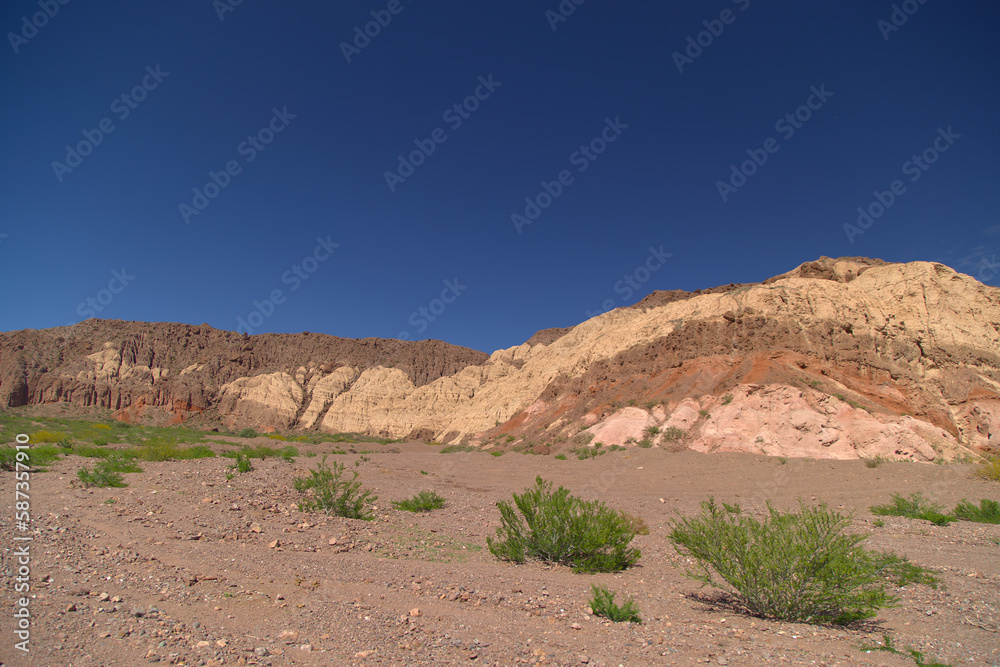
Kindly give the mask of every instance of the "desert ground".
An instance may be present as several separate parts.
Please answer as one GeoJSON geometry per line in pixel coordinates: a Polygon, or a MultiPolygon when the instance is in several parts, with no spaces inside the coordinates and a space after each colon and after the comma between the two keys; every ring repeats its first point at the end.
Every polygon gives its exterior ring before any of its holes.
{"type": "Polygon", "coordinates": [[[942,526],[902,517],[874,517],[867,507],[917,491],[950,508],[961,499],[999,498],[1000,485],[974,477],[971,465],[887,462],[872,468],[861,461],[830,461],[630,448],[583,461],[517,453],[441,452],[439,447],[413,442],[401,444],[303,444],[294,463],[274,457],[255,461],[251,473],[232,474],[229,457],[142,464],[144,472],[125,475],[127,488],[80,488],[75,472],[91,461],[72,455],[31,476],[32,543],[30,655],[15,650],[10,626],[13,609],[14,472],[0,473],[4,629],[0,651],[2,665],[132,666],[137,665],[582,665],[608,667],[639,665],[914,665],[912,657],[861,649],[890,635],[897,648],[919,650],[927,660],[952,665],[997,665],[1000,655],[1000,526],[963,522],[942,526]],[[666,537],[673,517],[693,515],[710,495],[760,515],[768,499],[781,509],[822,502],[854,516],[850,530],[869,535],[866,547],[896,552],[940,572],[940,588],[912,584],[895,590],[901,601],[870,622],[847,627],[786,623],[739,614],[684,575],[684,562],[666,537]],[[497,560],[485,546],[501,521],[496,503],[533,484],[536,475],[644,519],[651,531],[634,539],[643,554],[636,567],[617,574],[585,575],[536,562],[519,565],[497,560]],[[346,451],[328,458],[345,463],[378,498],[373,522],[299,512],[293,482],[335,448],[346,451]],[[594,582],[636,600],[643,623],[615,623],[587,613],[594,582]],[[447,500],[445,508],[420,515],[397,510],[390,504],[429,488],[447,500]]]}

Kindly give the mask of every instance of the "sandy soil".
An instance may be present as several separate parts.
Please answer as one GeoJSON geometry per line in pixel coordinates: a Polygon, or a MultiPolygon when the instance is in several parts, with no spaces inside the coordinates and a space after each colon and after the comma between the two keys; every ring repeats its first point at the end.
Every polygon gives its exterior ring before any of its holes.
{"type": "MultiPolygon", "coordinates": [[[[255,461],[255,471],[226,480],[228,458],[144,464],[144,473],[124,475],[131,486],[123,489],[74,489],[75,471],[87,462],[74,456],[57,462],[48,473],[32,473],[31,652],[28,659],[14,649],[11,628],[13,607],[14,474],[0,473],[3,584],[0,661],[4,665],[134,666],[148,664],[221,665],[696,665],[914,665],[913,659],[859,649],[889,633],[898,647],[912,647],[948,665],[992,665],[1000,662],[1000,527],[962,522],[943,527],[890,516],[877,528],[867,506],[888,501],[892,492],[921,491],[949,507],[959,500],[1000,497],[1000,485],[973,478],[969,466],[887,462],[872,470],[859,461],[788,460],[740,454],[669,453],[659,449],[620,451],[584,461],[509,453],[499,458],[482,453],[439,454],[435,447],[414,443],[402,445],[356,445],[357,454],[336,455],[379,495],[377,521],[355,521],[298,512],[293,480],[318,462],[319,458],[255,461]],[[913,585],[897,590],[901,606],[883,611],[874,623],[846,628],[783,623],[740,615],[703,597],[709,590],[683,576],[682,561],[665,537],[671,517],[693,514],[709,495],[759,512],[769,497],[780,507],[796,507],[799,498],[855,513],[852,529],[870,535],[867,546],[895,551],[941,571],[942,589],[913,585]],[[562,567],[499,562],[487,551],[485,539],[500,523],[495,503],[532,484],[536,474],[643,518],[652,530],[634,541],[644,552],[638,566],[617,575],[577,575],[562,567]],[[614,624],[586,612],[592,582],[636,598],[644,624],[614,624]],[[445,509],[419,515],[393,510],[390,504],[423,489],[434,489],[449,501],[445,509]]],[[[328,444],[299,446],[301,453],[330,451],[328,444]]]]}

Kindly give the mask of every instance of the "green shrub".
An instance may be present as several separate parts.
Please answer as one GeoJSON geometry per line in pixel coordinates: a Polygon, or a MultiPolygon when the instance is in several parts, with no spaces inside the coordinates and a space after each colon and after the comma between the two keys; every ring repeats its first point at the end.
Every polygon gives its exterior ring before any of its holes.
{"type": "Polygon", "coordinates": [[[734,397],[733,394],[728,394],[723,397],[722,401],[722,405],[727,405],[731,403],[734,397]]]}
{"type": "Polygon", "coordinates": [[[622,606],[618,606],[614,601],[616,595],[604,586],[592,585],[592,596],[589,603],[594,615],[605,617],[614,622],[624,622],[643,623],[638,615],[638,610],[633,599],[627,599],[622,606]]]}
{"type": "MultiPolygon", "coordinates": [[[[279,457],[289,462],[294,462],[294,457],[298,456],[299,452],[297,448],[293,446],[287,446],[279,450],[264,445],[252,447],[245,445],[238,450],[231,450],[223,453],[222,455],[230,458],[237,458],[241,455],[251,459],[257,459],[264,460],[270,457],[279,457]]],[[[347,452],[340,450],[336,450],[331,453],[338,454],[343,454],[347,452]]]]}
{"type": "Polygon", "coordinates": [[[255,428],[247,427],[242,429],[237,433],[237,437],[244,438],[255,438],[259,436],[255,428]]]}
{"type": "Polygon", "coordinates": [[[685,432],[676,426],[672,426],[667,428],[662,431],[662,439],[669,442],[677,440],[684,436],[685,432]]]}
{"type": "Polygon", "coordinates": [[[985,479],[993,481],[1000,481],[1000,457],[991,457],[989,460],[977,467],[976,472],[977,475],[985,479]]]}
{"type": "Polygon", "coordinates": [[[867,458],[862,458],[867,468],[874,469],[878,467],[882,463],[888,460],[881,455],[876,455],[878,456],[867,458]]]}
{"type": "Polygon", "coordinates": [[[883,516],[899,516],[927,520],[936,525],[945,525],[956,520],[955,517],[941,513],[943,507],[925,500],[921,493],[915,493],[904,499],[900,494],[892,494],[893,502],[889,504],[869,507],[872,514],[883,516]]]}
{"type": "Polygon", "coordinates": [[[29,434],[29,439],[32,444],[41,443],[69,443],[69,434],[63,432],[59,432],[47,430],[40,430],[29,434]]]}
{"type": "Polygon", "coordinates": [[[411,498],[400,501],[395,501],[392,503],[395,508],[400,510],[412,512],[426,512],[443,507],[445,504],[445,499],[433,491],[422,491],[411,498]]]}
{"type": "Polygon", "coordinates": [[[634,564],[642,554],[639,550],[628,545],[636,535],[632,523],[627,515],[609,508],[599,501],[585,501],[570,495],[568,490],[560,486],[555,492],[551,491],[552,483],[545,481],[539,476],[534,487],[526,489],[522,494],[513,494],[514,504],[522,516],[517,515],[514,506],[505,501],[498,502],[502,523],[497,529],[496,539],[487,538],[488,546],[492,554],[503,560],[521,563],[530,558],[571,566],[576,572],[611,572],[623,570],[634,564]]]}
{"type": "Polygon", "coordinates": [[[751,614],[788,621],[818,623],[847,623],[875,616],[880,608],[893,605],[897,600],[885,591],[885,579],[920,581],[927,571],[896,555],[865,551],[860,545],[867,536],[842,534],[851,519],[823,506],[812,508],[801,504],[799,512],[782,513],[768,504],[768,513],[762,521],[743,515],[738,505],[719,505],[711,498],[703,503],[701,516],[673,521],[670,538],[680,554],[696,559],[697,567],[687,572],[687,576],[730,593],[739,606],[751,614]]]}
{"type": "Polygon", "coordinates": [[[378,499],[370,490],[362,489],[361,483],[357,481],[358,473],[352,470],[353,478],[349,481],[341,478],[346,467],[336,461],[332,469],[326,465],[326,455],[316,469],[310,469],[310,476],[296,478],[294,482],[295,489],[301,492],[312,491],[312,495],[298,505],[301,511],[322,511],[328,514],[347,518],[369,520],[373,517],[366,506],[378,499]]]}
{"type": "Polygon", "coordinates": [[[705,409],[701,409],[700,411],[699,409],[699,414],[703,417],[710,417],[710,413],[709,411],[705,409]]]}
{"type": "Polygon", "coordinates": [[[975,504],[970,503],[963,499],[956,507],[952,514],[958,519],[966,521],[983,523],[1000,524],[1000,504],[996,501],[988,499],[981,499],[978,508],[975,504]]]}
{"type": "Polygon", "coordinates": [[[277,433],[270,433],[265,435],[267,438],[280,441],[285,441],[288,439],[284,435],[277,433]]]}
{"type": "Polygon", "coordinates": [[[252,472],[254,468],[250,459],[245,453],[239,453],[236,458],[235,463],[230,466],[230,468],[235,470],[241,474],[252,472]]]}
{"type": "Polygon", "coordinates": [[[502,451],[492,451],[494,452],[490,452],[492,456],[497,457],[498,457],[502,456],[504,452],[502,451]]]}
{"type": "Polygon", "coordinates": [[[461,452],[465,452],[478,451],[475,447],[464,445],[449,445],[444,447],[438,452],[442,454],[461,452]]]}
{"type": "Polygon", "coordinates": [[[131,473],[142,472],[141,468],[131,459],[120,455],[114,455],[97,462],[92,472],[87,468],[78,469],[78,477],[85,487],[123,487],[127,486],[120,473],[131,473]]]}
{"type": "Polygon", "coordinates": [[[893,644],[890,635],[886,634],[883,636],[884,644],[863,644],[860,649],[865,652],[876,651],[880,651],[902,656],[908,657],[913,659],[917,667],[950,667],[950,666],[932,659],[930,662],[926,662],[924,654],[912,648],[908,647],[903,651],[897,649],[893,644]]]}
{"type": "Polygon", "coordinates": [[[637,443],[637,446],[641,448],[652,448],[652,442],[649,438],[645,438],[637,443]]]}
{"type": "Polygon", "coordinates": [[[660,428],[654,425],[646,428],[643,432],[646,437],[651,439],[655,437],[660,434],[661,430],[660,428]]]}
{"type": "Polygon", "coordinates": [[[109,444],[109,440],[106,438],[95,438],[93,441],[94,446],[101,447],[107,446],[109,444]]]}
{"type": "Polygon", "coordinates": [[[26,455],[21,457],[22,466],[27,465],[31,470],[42,471],[49,465],[59,458],[61,452],[55,445],[32,445],[28,449],[18,450],[14,447],[0,447],[0,470],[15,471],[17,466],[18,459],[17,455],[20,450],[26,455]]]}

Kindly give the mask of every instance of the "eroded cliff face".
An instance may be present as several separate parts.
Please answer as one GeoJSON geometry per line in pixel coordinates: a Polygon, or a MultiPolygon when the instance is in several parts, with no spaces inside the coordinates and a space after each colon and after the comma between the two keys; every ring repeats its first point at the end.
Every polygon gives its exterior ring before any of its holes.
{"type": "Polygon", "coordinates": [[[204,326],[88,321],[73,328],[0,334],[0,405],[59,402],[108,407],[134,419],[145,405],[166,408],[179,420],[204,411],[230,426],[353,432],[454,442],[495,443],[514,435],[517,442],[567,442],[588,426],[594,442],[631,445],[657,429],[675,428],[684,435],[676,440],[701,451],[753,451],[790,456],[837,458],[883,455],[929,460],[1000,446],[1000,291],[936,263],[887,264],[878,260],[821,258],[760,284],[724,286],[698,292],[656,292],[630,308],[617,309],[569,328],[542,331],[524,344],[488,355],[436,341],[348,340],[313,334],[242,336],[204,326]]]}

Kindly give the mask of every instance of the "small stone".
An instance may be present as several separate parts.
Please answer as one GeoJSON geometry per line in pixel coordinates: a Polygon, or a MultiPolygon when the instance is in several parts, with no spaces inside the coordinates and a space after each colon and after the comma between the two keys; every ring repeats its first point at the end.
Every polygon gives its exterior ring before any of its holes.
{"type": "Polygon", "coordinates": [[[663,498],[659,498],[659,502],[664,503],[665,503],[665,499],[663,498]]]}
{"type": "Polygon", "coordinates": [[[590,660],[588,656],[584,654],[580,654],[578,657],[579,662],[582,664],[588,664],[590,660]]]}
{"type": "Polygon", "coordinates": [[[311,652],[313,647],[309,644],[302,644],[304,645],[300,646],[300,650],[304,652],[311,652]]]}
{"type": "Polygon", "coordinates": [[[295,630],[286,629],[281,631],[278,636],[279,641],[283,641],[287,643],[294,643],[299,637],[299,632],[295,630]]]}
{"type": "Polygon", "coordinates": [[[259,523],[255,522],[250,525],[250,530],[255,533],[259,533],[263,530],[262,529],[259,523]]]}
{"type": "Polygon", "coordinates": [[[357,658],[366,658],[373,654],[375,652],[371,650],[363,650],[365,651],[360,651],[356,653],[355,653],[354,657],[357,658]]]}
{"type": "Polygon", "coordinates": [[[575,622],[570,625],[571,629],[577,630],[581,630],[582,628],[581,624],[575,622]]]}
{"type": "Polygon", "coordinates": [[[280,544],[280,540],[276,539],[271,542],[268,545],[269,548],[276,548],[281,545],[280,544]]]}
{"type": "Polygon", "coordinates": [[[101,593],[98,597],[98,601],[103,602],[108,601],[110,598],[109,594],[105,593],[101,593]]]}
{"type": "Polygon", "coordinates": [[[419,608],[414,608],[409,611],[409,615],[412,617],[417,617],[421,616],[421,612],[419,608]]]}
{"type": "Polygon", "coordinates": [[[122,602],[122,597],[117,595],[113,597],[112,596],[111,601],[113,603],[118,603],[122,602]]]}
{"type": "Polygon", "coordinates": [[[145,610],[140,607],[133,607],[130,612],[133,616],[141,618],[146,614],[145,610]]]}
{"type": "Polygon", "coordinates": [[[77,607],[76,605],[71,603],[66,607],[65,612],[68,613],[77,611],[77,607]]]}
{"type": "Polygon", "coordinates": [[[267,657],[270,653],[269,648],[261,646],[254,649],[254,654],[259,657],[267,657]]]}
{"type": "Polygon", "coordinates": [[[216,646],[223,648],[227,646],[227,640],[223,639],[220,639],[215,642],[216,646]]]}
{"type": "Polygon", "coordinates": [[[212,644],[208,641],[203,640],[198,642],[197,641],[196,648],[206,648],[210,646],[212,644]]]}

